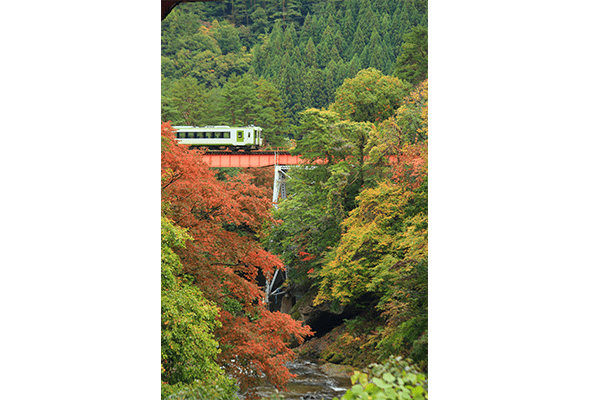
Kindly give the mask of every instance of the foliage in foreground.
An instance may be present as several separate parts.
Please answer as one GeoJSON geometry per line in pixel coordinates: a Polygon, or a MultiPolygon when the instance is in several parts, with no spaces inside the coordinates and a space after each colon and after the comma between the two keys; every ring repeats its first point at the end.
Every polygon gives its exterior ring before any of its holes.
{"type": "Polygon", "coordinates": [[[196,393],[206,393],[206,397],[192,397],[198,399],[202,398],[213,399],[231,399],[237,388],[235,381],[226,376],[224,372],[216,362],[219,344],[214,335],[214,331],[222,325],[217,320],[219,309],[211,302],[204,298],[200,290],[183,279],[181,275],[182,265],[179,257],[174,250],[185,247],[185,242],[192,239],[185,230],[173,224],[171,220],[161,217],[161,280],[162,284],[161,301],[161,398],[176,394],[170,398],[181,399],[180,394],[189,389],[196,393]],[[218,393],[214,398],[213,393],[218,393]]]}
{"type": "Polygon", "coordinates": [[[425,374],[421,373],[417,367],[399,357],[394,358],[392,355],[384,364],[371,364],[369,374],[357,371],[355,371],[351,378],[352,386],[341,398],[341,400],[367,400],[371,399],[394,400],[409,400],[413,399],[420,400],[428,399],[428,393],[427,378],[425,374]]]}
{"type": "Polygon", "coordinates": [[[238,400],[237,391],[237,387],[234,380],[225,376],[213,381],[205,381],[197,380],[189,385],[185,384],[177,384],[172,386],[168,385],[162,386],[162,399],[169,400],[238,400]]]}

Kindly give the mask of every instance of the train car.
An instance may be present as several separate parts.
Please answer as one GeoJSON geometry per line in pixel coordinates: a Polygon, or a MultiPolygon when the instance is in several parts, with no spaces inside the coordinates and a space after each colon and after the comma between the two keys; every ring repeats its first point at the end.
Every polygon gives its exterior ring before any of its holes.
{"type": "Polygon", "coordinates": [[[247,151],[262,148],[262,138],[261,134],[262,128],[251,125],[246,127],[214,126],[196,127],[198,126],[173,126],[176,131],[176,139],[181,144],[185,144],[223,150],[226,149],[236,150],[243,149],[247,151]]]}

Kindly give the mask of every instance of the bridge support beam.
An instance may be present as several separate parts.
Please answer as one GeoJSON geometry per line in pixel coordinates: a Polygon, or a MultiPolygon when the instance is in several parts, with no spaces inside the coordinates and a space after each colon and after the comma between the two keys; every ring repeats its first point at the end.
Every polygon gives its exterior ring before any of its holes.
{"type": "Polygon", "coordinates": [[[286,182],[288,177],[287,172],[291,167],[288,165],[275,165],[274,183],[273,190],[273,197],[272,201],[275,207],[278,208],[278,203],[279,199],[284,199],[287,197],[287,193],[286,182]]]}

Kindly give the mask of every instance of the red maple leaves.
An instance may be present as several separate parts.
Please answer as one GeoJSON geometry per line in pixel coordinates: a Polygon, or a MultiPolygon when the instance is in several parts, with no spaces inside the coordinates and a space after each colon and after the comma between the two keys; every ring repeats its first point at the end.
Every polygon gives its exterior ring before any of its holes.
{"type": "Polygon", "coordinates": [[[178,250],[186,274],[202,291],[206,298],[215,302],[221,308],[220,319],[223,326],[217,333],[222,352],[218,360],[239,382],[243,389],[250,387],[264,374],[276,386],[283,386],[291,376],[284,366],[284,361],[294,357],[294,352],[287,346],[292,339],[302,342],[304,336],[311,334],[311,330],[287,315],[267,310],[260,284],[269,279],[277,268],[285,268],[279,258],[265,250],[259,242],[265,234],[263,227],[273,220],[270,213],[271,205],[267,190],[251,183],[253,178],[249,174],[241,173],[224,181],[217,180],[215,174],[203,160],[201,152],[188,150],[186,146],[178,145],[174,139],[174,132],[169,123],[162,123],[162,138],[161,179],[163,210],[177,225],[187,229],[194,240],[188,242],[186,248],[178,250]]]}

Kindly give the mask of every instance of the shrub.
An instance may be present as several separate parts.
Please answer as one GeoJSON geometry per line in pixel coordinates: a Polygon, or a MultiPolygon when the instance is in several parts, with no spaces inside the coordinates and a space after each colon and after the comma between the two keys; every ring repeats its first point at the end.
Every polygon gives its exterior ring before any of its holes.
{"type": "Polygon", "coordinates": [[[383,364],[371,364],[369,374],[357,371],[355,371],[351,378],[353,386],[341,397],[341,400],[373,399],[394,400],[401,400],[410,399],[422,400],[428,398],[427,387],[427,380],[426,375],[419,371],[418,367],[405,360],[400,357],[391,357],[383,364]]]}

